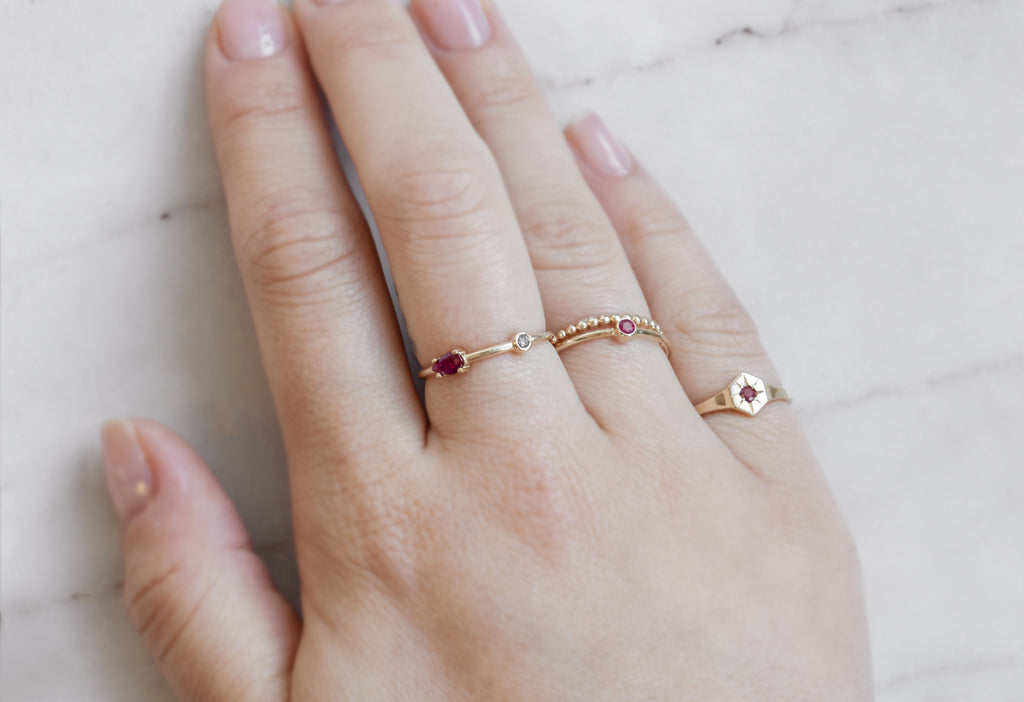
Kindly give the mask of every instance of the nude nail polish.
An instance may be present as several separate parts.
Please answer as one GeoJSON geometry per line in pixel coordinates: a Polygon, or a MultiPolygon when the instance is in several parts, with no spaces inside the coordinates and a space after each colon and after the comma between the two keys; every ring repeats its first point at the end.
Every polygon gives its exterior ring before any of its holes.
{"type": "Polygon", "coordinates": [[[139,442],[134,426],[130,420],[112,420],[104,425],[101,436],[105,475],[109,492],[116,511],[123,522],[126,522],[143,510],[154,496],[154,482],[148,459],[139,442]]]}
{"type": "Polygon", "coordinates": [[[568,140],[580,158],[601,175],[611,178],[619,178],[627,175],[633,170],[633,160],[626,148],[611,132],[600,118],[591,111],[572,119],[566,133],[568,140]]]}
{"type": "Polygon", "coordinates": [[[286,41],[280,8],[275,0],[225,0],[218,11],[217,20],[221,47],[226,57],[232,60],[244,60],[264,58],[277,54],[284,48],[286,41]]]}
{"type": "Polygon", "coordinates": [[[414,0],[414,11],[433,42],[443,49],[452,51],[476,49],[482,47],[491,39],[492,31],[487,16],[478,0],[414,0]]]}

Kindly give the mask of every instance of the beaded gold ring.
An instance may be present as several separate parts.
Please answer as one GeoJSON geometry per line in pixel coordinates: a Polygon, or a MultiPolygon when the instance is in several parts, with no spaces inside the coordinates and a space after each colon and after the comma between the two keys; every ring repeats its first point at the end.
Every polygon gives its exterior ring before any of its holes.
{"type": "Polygon", "coordinates": [[[671,356],[671,347],[660,326],[655,322],[647,318],[633,315],[621,315],[615,314],[583,319],[556,332],[552,343],[559,352],[577,344],[601,338],[611,338],[624,343],[639,337],[644,337],[658,341],[667,356],[671,356]]]}

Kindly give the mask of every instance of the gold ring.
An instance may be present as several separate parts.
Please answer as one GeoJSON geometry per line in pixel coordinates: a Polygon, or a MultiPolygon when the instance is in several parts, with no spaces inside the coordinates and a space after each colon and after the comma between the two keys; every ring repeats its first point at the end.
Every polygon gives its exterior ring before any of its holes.
{"type": "Polygon", "coordinates": [[[754,416],[768,403],[776,400],[787,401],[791,400],[790,396],[787,391],[780,387],[768,385],[758,377],[746,372],[741,372],[727,387],[712,397],[695,405],[695,409],[702,415],[718,411],[731,410],[740,412],[749,416],[754,416]]]}
{"type": "Polygon", "coordinates": [[[510,352],[519,353],[525,353],[538,341],[546,341],[553,342],[554,334],[548,330],[535,334],[524,332],[517,332],[509,341],[477,351],[469,352],[457,348],[439,357],[432,359],[431,365],[420,370],[418,376],[425,378],[432,376],[440,378],[467,372],[475,362],[510,352]]]}
{"type": "Polygon", "coordinates": [[[658,341],[667,356],[671,356],[671,347],[660,326],[652,320],[638,316],[622,315],[606,315],[584,319],[557,332],[553,341],[556,350],[561,351],[576,344],[600,338],[611,337],[622,343],[638,337],[647,337],[658,341]]]}

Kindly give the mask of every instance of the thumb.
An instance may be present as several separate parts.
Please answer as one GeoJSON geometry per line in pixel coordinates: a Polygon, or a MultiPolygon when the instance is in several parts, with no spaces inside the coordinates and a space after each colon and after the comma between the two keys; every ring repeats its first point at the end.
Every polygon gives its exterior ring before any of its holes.
{"type": "Polygon", "coordinates": [[[137,419],[112,421],[103,427],[102,442],[108,488],[123,525],[126,603],[132,619],[169,682],[182,700],[214,701],[239,699],[280,702],[288,698],[289,672],[300,628],[295,614],[273,586],[264,565],[252,551],[246,531],[234,507],[201,458],[183,439],[156,422],[137,419]]]}

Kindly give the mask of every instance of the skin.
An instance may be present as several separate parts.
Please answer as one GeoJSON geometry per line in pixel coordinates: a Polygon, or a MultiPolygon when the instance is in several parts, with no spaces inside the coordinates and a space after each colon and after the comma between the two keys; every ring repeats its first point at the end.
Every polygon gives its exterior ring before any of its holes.
{"type": "Polygon", "coordinates": [[[480,48],[446,50],[430,37],[430,1],[347,0],[327,6],[295,0],[294,16],[282,8],[283,46],[272,56],[239,60],[225,54],[224,7],[213,22],[205,57],[210,119],[226,192],[233,238],[288,454],[303,611],[301,621],[274,589],[232,505],[195,451],[169,430],[144,418],[113,423],[103,431],[109,482],[123,520],[128,611],[174,690],[185,700],[587,700],[870,700],[872,683],[856,549],[788,403],[770,403],[755,419],[728,412],[699,417],[692,405],[720,391],[741,369],[781,385],[749,318],[675,207],[633,158],[613,176],[587,160],[584,124],[558,129],[523,58],[493,4],[483,3],[491,34],[480,48]],[[381,232],[410,334],[422,365],[456,345],[472,350],[508,339],[514,331],[558,328],[590,315],[629,312],[658,319],[674,347],[670,361],[655,343],[594,341],[557,353],[549,344],[476,364],[468,375],[426,381],[424,403],[417,396],[372,240],[332,152],[316,85],[325,92],[381,232]],[[126,498],[124,473],[133,460],[148,473],[126,498]]]}

